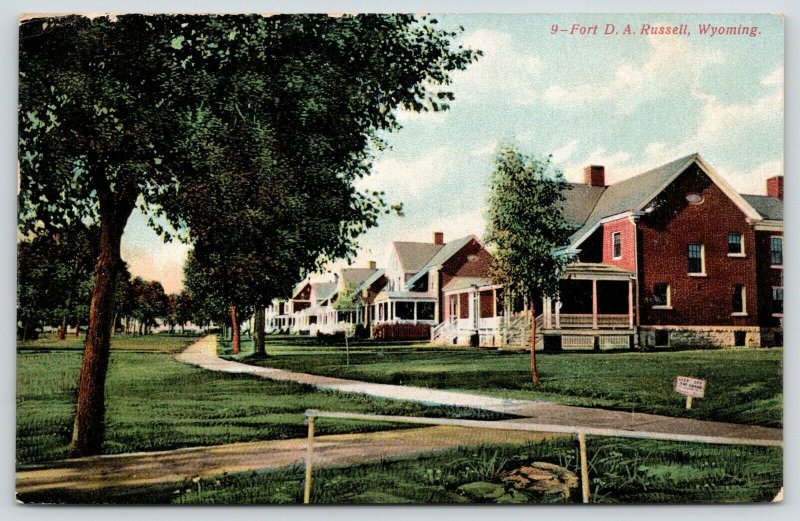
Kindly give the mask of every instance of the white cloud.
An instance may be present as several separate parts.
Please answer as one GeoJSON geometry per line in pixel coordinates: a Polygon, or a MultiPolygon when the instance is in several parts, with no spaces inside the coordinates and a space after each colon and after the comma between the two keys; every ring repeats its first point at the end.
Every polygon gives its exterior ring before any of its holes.
{"type": "Polygon", "coordinates": [[[405,227],[393,240],[404,240],[409,241],[432,242],[433,232],[443,232],[445,242],[473,234],[482,239],[486,224],[483,207],[480,207],[455,214],[438,217],[429,221],[423,226],[417,228],[405,227]]]}
{"type": "Polygon", "coordinates": [[[572,86],[552,85],[545,90],[544,99],[554,107],[575,110],[594,103],[611,103],[619,111],[629,113],[641,102],[662,97],[693,80],[707,64],[721,62],[720,54],[701,53],[692,48],[687,41],[677,37],[649,38],[650,52],[645,62],[641,65],[625,64],[618,67],[611,78],[572,86]]]}
{"type": "Polygon", "coordinates": [[[574,154],[577,149],[579,143],[579,139],[572,139],[561,147],[552,152],[552,159],[553,163],[558,164],[562,163],[568,159],[574,154]]]}
{"type": "Polygon", "coordinates": [[[784,100],[783,87],[783,73],[782,68],[762,79],[761,84],[767,86],[768,92],[751,103],[726,104],[718,100],[716,96],[703,92],[697,83],[693,85],[692,94],[706,104],[702,107],[700,123],[694,140],[700,148],[713,144],[717,144],[720,140],[731,141],[733,133],[752,132],[756,126],[767,126],[774,128],[776,121],[782,121],[784,100]]]}
{"type": "Polygon", "coordinates": [[[459,43],[470,48],[483,51],[483,56],[464,71],[453,73],[453,90],[459,99],[480,99],[482,94],[487,92],[500,93],[511,98],[516,104],[527,105],[533,103],[536,99],[535,85],[542,71],[542,60],[537,56],[521,52],[513,46],[511,36],[499,31],[488,29],[480,29],[465,34],[459,43]]]}
{"type": "Polygon", "coordinates": [[[121,257],[128,264],[131,274],[149,280],[156,280],[160,282],[167,293],[175,293],[183,289],[183,267],[189,251],[189,246],[181,243],[174,242],[160,245],[156,248],[149,249],[123,241],[121,251],[121,257]]]}
{"type": "Polygon", "coordinates": [[[445,177],[456,158],[454,153],[449,147],[436,147],[413,159],[405,160],[390,156],[378,160],[374,165],[372,174],[359,182],[359,188],[386,192],[390,199],[397,197],[401,199],[414,198],[422,196],[428,188],[435,184],[445,177]]]}
{"type": "Polygon", "coordinates": [[[470,151],[470,156],[482,156],[494,154],[497,149],[498,142],[494,140],[490,140],[478,146],[470,151]]]}
{"type": "Polygon", "coordinates": [[[784,69],[782,66],[777,68],[771,73],[767,76],[763,77],[760,83],[764,86],[771,86],[780,85],[782,88],[784,81],[784,69]]]}
{"type": "Polygon", "coordinates": [[[778,175],[783,175],[783,158],[762,163],[751,170],[741,170],[741,171],[715,167],[715,170],[719,173],[737,189],[741,193],[762,195],[766,195],[766,179],[778,175]]]}

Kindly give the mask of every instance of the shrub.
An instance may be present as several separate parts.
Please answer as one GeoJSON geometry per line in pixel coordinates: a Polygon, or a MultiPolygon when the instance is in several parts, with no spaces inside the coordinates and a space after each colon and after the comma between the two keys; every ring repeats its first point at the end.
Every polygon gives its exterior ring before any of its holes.
{"type": "Polygon", "coordinates": [[[408,324],[386,323],[382,323],[373,326],[373,337],[377,340],[395,340],[399,339],[406,340],[426,340],[430,339],[431,331],[431,326],[426,324],[408,324]]]}

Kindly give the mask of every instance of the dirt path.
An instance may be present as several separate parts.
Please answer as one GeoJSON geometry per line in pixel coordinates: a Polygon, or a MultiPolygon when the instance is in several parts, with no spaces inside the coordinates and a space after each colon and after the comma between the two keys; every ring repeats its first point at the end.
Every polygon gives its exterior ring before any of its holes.
{"type": "MultiPolygon", "coordinates": [[[[303,463],[307,445],[307,438],[258,442],[238,443],[206,447],[198,447],[156,452],[101,456],[60,461],[52,468],[17,472],[17,494],[36,492],[64,490],[82,491],[186,481],[196,476],[206,477],[234,472],[283,467],[303,463]]],[[[314,439],[313,467],[363,463],[393,457],[469,445],[516,443],[541,440],[549,436],[538,433],[515,432],[449,427],[427,427],[411,429],[352,434],[319,436],[314,439]]]]}
{"type": "Polygon", "coordinates": [[[248,365],[219,358],[216,352],[216,336],[207,336],[189,347],[176,357],[179,361],[210,370],[234,373],[245,373],[273,380],[288,381],[311,385],[318,389],[360,394],[383,398],[412,401],[429,405],[445,405],[480,409],[520,416],[552,425],[617,429],[634,432],[734,439],[750,442],[754,440],[782,441],[782,429],[748,425],[681,418],[642,413],[632,413],[556,404],[551,402],[527,400],[511,400],[466,393],[400,385],[381,384],[301,373],[278,369],[248,365]]]}

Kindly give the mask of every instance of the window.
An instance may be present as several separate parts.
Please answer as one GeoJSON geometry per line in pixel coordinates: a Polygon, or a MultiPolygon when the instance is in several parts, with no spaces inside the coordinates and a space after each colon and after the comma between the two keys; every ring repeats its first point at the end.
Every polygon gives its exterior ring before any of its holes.
{"type": "Polygon", "coordinates": [[[686,195],[686,199],[690,204],[695,205],[701,204],[703,202],[703,198],[700,194],[694,193],[689,193],[686,195]]]}
{"type": "Polygon", "coordinates": [[[670,288],[669,284],[663,283],[659,283],[654,285],[653,292],[653,306],[666,308],[671,306],[671,299],[670,288]]]}
{"type": "Polygon", "coordinates": [[[737,232],[732,232],[728,234],[728,255],[731,256],[744,255],[743,241],[741,233],[737,232]]]}
{"type": "Polygon", "coordinates": [[[732,310],[733,314],[743,315],[746,314],[746,293],[744,285],[734,285],[733,289],[732,302],[732,310]]]}
{"type": "Polygon", "coordinates": [[[772,236],[770,242],[770,246],[771,264],[775,266],[782,266],[783,262],[782,245],[782,237],[776,236],[772,236]]]}
{"type": "Polygon", "coordinates": [[[783,287],[772,287],[772,313],[775,315],[783,315],[783,287]]]}
{"type": "Polygon", "coordinates": [[[432,302],[418,302],[417,316],[418,320],[434,320],[435,308],[435,304],[432,302]]]}
{"type": "Polygon", "coordinates": [[[619,259],[622,257],[621,234],[621,232],[614,232],[612,235],[612,255],[614,259],[619,259]]]}
{"type": "Polygon", "coordinates": [[[699,274],[701,275],[705,273],[704,250],[704,244],[692,243],[688,245],[688,274],[699,274]]]}
{"type": "Polygon", "coordinates": [[[395,303],[395,318],[401,320],[414,320],[414,302],[400,301],[395,303]]]}
{"type": "Polygon", "coordinates": [[[665,347],[669,346],[669,331],[663,330],[657,330],[653,333],[655,333],[655,346],[660,347],[665,347]]]}

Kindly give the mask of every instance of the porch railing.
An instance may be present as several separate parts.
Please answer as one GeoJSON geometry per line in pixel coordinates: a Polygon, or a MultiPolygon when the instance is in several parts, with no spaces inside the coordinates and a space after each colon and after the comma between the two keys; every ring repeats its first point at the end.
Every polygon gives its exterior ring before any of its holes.
{"type": "MultiPolygon", "coordinates": [[[[593,326],[593,318],[592,314],[567,314],[563,313],[559,315],[559,321],[561,329],[568,328],[576,328],[591,329],[593,326]]],[[[597,314],[597,328],[629,328],[629,318],[628,314],[597,314]]]]}

